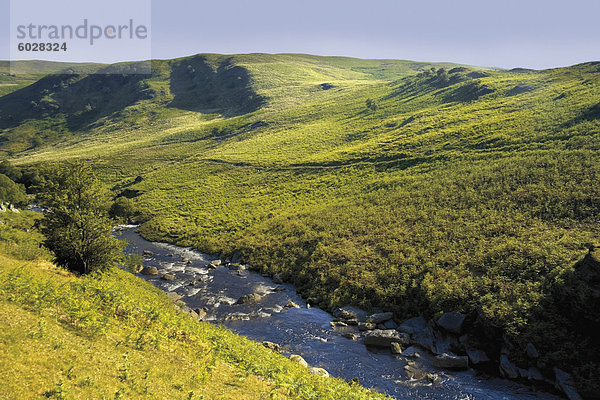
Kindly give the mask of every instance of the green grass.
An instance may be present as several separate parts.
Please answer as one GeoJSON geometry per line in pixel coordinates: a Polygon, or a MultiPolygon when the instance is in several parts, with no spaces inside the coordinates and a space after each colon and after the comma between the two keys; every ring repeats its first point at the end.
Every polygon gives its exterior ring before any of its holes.
{"type": "MultiPolygon", "coordinates": [[[[553,70],[522,72],[399,61],[289,55],[254,54],[231,56],[208,55],[185,59],[154,62],[155,74],[133,85],[141,97],[118,91],[109,94],[111,103],[73,130],[68,121],[85,112],[61,100],[64,93],[49,94],[59,107],[45,116],[31,110],[19,111],[29,118],[2,130],[0,150],[15,163],[25,166],[74,158],[90,159],[117,195],[126,188],[138,194],[133,200],[145,223],[141,230],[147,238],[194,246],[210,253],[243,250],[247,261],[268,272],[279,273],[296,284],[305,295],[319,298],[323,307],[352,303],[368,308],[379,307],[395,311],[398,318],[458,310],[478,316],[490,342],[507,338],[517,356],[531,340],[541,350],[548,375],[554,365],[576,372],[582,390],[592,394],[599,386],[597,376],[600,346],[579,329],[584,322],[573,320],[567,311],[551,317],[546,310],[555,310],[566,280],[591,243],[598,241],[600,158],[600,64],[590,63],[553,70]],[[172,80],[183,79],[189,68],[203,66],[178,103],[172,80]],[[220,65],[230,65],[241,78],[217,73],[220,65]],[[365,106],[368,98],[378,105],[374,112],[365,106]],[[133,185],[137,175],[144,179],[133,185]]],[[[0,99],[0,109],[10,99],[40,99],[37,91],[22,91],[0,99]]],[[[93,80],[83,77],[70,90],[93,88],[93,80]]],[[[89,96],[105,96],[93,91],[89,96]]]]}
{"type": "Polygon", "coordinates": [[[144,281],[123,270],[115,269],[98,276],[76,277],[39,257],[32,259],[28,245],[39,244],[40,236],[34,229],[25,235],[16,234],[25,225],[32,227],[36,215],[28,211],[18,216],[10,214],[0,229],[4,239],[13,233],[12,256],[0,255],[0,322],[3,328],[0,333],[0,368],[7,373],[0,384],[0,396],[4,399],[48,398],[63,399],[77,398],[178,399],[265,399],[270,398],[327,399],[381,399],[385,397],[334,378],[323,378],[309,374],[307,369],[298,365],[258,344],[236,335],[224,328],[193,320],[177,308],[161,291],[144,281]],[[19,256],[17,249],[24,249],[23,257],[19,256]]]}

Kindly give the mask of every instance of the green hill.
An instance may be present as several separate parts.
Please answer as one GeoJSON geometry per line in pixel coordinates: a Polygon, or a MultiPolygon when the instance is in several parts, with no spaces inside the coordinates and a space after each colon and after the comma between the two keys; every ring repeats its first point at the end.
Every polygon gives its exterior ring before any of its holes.
{"type": "Polygon", "coordinates": [[[252,54],[231,56],[199,55],[182,59],[154,61],[152,76],[52,76],[0,98],[0,156],[25,167],[73,158],[90,159],[116,195],[131,197],[144,223],[141,230],[146,237],[228,254],[242,250],[245,260],[269,273],[281,273],[307,296],[318,298],[323,308],[350,303],[394,311],[399,319],[421,314],[432,316],[443,311],[463,311],[479,322],[482,341],[497,343],[490,351],[498,357],[502,345],[512,348],[516,363],[530,341],[540,350],[542,370],[551,376],[553,365],[575,372],[580,390],[590,396],[599,391],[600,343],[584,326],[598,327],[599,319],[589,312],[599,306],[594,278],[579,272],[578,263],[598,239],[600,201],[600,62],[544,71],[487,69],[456,65],[295,55],[252,54]]]}

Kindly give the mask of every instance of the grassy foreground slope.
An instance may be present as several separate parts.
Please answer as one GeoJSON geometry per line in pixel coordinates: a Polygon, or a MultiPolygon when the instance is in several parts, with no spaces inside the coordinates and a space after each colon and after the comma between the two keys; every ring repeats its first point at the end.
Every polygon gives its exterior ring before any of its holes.
{"type": "Polygon", "coordinates": [[[0,398],[7,399],[50,398],[61,399],[81,398],[172,399],[265,399],[269,398],[330,399],[381,399],[385,397],[336,379],[319,377],[309,374],[307,369],[253,342],[235,335],[224,328],[193,320],[179,310],[161,291],[125,271],[116,269],[97,277],[76,277],[43,259],[49,255],[38,247],[41,236],[33,227],[34,213],[26,212],[20,214],[3,214],[0,229],[0,324],[0,368],[5,374],[0,384],[0,398]]]}
{"type": "Polygon", "coordinates": [[[206,55],[170,61],[155,61],[153,77],[79,77],[72,81],[42,81],[0,99],[0,110],[11,110],[11,118],[0,127],[1,148],[5,156],[24,166],[73,158],[92,159],[116,194],[131,197],[145,222],[141,230],[147,238],[194,246],[206,251],[230,254],[242,249],[246,261],[271,273],[280,273],[325,307],[350,303],[393,310],[399,318],[450,311],[469,312],[498,355],[504,340],[517,360],[529,341],[540,350],[542,369],[551,376],[553,365],[576,373],[580,390],[591,396],[600,392],[600,345],[594,332],[600,321],[590,310],[600,306],[594,277],[581,273],[577,263],[597,240],[600,205],[600,63],[591,63],[545,71],[499,71],[449,65],[427,65],[403,61],[374,61],[294,55],[206,55]],[[25,107],[11,108],[10,104],[28,105],[44,103],[44,113],[25,107]]]}

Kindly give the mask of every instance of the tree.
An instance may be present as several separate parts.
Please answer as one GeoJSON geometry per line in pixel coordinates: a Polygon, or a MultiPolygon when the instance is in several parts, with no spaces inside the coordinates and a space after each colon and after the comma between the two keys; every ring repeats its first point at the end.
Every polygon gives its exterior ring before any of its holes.
{"type": "Polygon", "coordinates": [[[12,181],[9,177],[5,175],[0,173],[0,203],[11,203],[17,205],[21,205],[26,204],[27,199],[23,185],[18,184],[12,181]]]}
{"type": "Polygon", "coordinates": [[[107,269],[122,260],[124,244],[111,235],[112,224],[108,216],[109,197],[88,164],[78,162],[51,167],[47,173],[44,182],[38,187],[37,202],[49,209],[41,222],[41,231],[45,236],[44,245],[55,253],[56,263],[72,271],[84,274],[107,269]]]}

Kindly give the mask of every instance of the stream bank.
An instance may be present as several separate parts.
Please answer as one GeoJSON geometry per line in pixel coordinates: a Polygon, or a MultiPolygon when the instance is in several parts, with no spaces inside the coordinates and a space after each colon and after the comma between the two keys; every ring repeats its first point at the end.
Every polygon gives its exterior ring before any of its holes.
{"type": "Polygon", "coordinates": [[[531,387],[512,381],[483,375],[469,367],[469,360],[438,358],[426,349],[426,344],[416,344],[407,329],[427,327],[427,321],[414,320],[396,327],[388,315],[380,315],[376,322],[362,311],[348,308],[336,310],[335,316],[323,310],[310,306],[290,284],[276,283],[269,278],[248,270],[242,265],[224,265],[221,261],[194,250],[168,244],[148,242],[141,237],[132,225],[119,230],[116,236],[129,242],[126,252],[144,255],[144,273],[138,275],[165,291],[174,300],[178,301],[197,318],[224,325],[239,334],[265,344],[287,356],[299,355],[312,367],[323,369],[332,375],[349,381],[357,379],[362,385],[399,399],[494,399],[559,399],[554,395],[537,391],[531,387]],[[393,349],[391,343],[399,343],[399,348],[393,349]],[[367,322],[376,325],[366,327],[367,322]]]}

